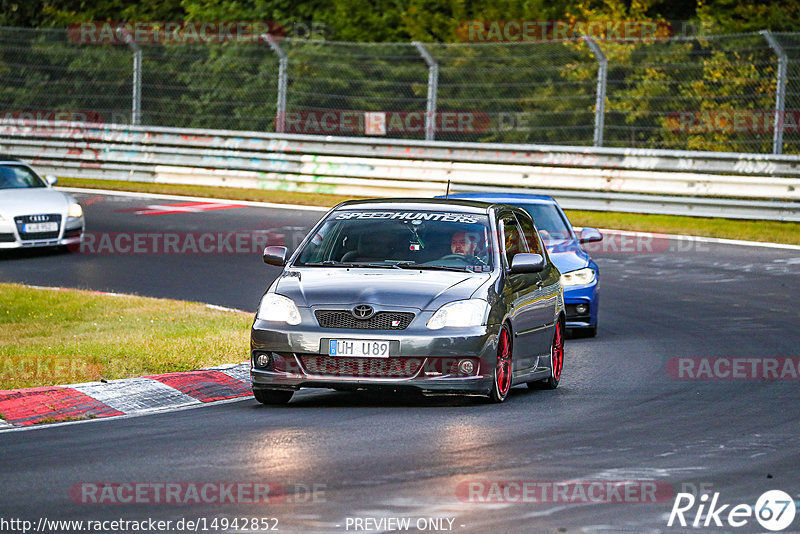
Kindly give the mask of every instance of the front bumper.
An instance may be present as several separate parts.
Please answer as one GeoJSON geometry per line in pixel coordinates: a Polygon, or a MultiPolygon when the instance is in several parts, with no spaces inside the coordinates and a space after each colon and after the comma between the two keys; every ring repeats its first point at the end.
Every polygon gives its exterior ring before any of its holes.
{"type": "Polygon", "coordinates": [[[436,331],[427,329],[424,325],[427,320],[420,315],[415,322],[424,326],[417,328],[412,325],[405,330],[374,330],[328,329],[313,325],[291,326],[256,320],[251,331],[251,377],[253,388],[297,390],[304,387],[346,389],[415,389],[430,395],[464,394],[469,395],[486,395],[492,388],[498,328],[482,327],[444,329],[436,331]],[[390,340],[390,358],[345,358],[327,355],[327,347],[330,339],[390,340]],[[255,364],[255,358],[264,352],[272,358],[272,369],[258,369],[255,364]],[[474,370],[470,375],[458,371],[458,363],[466,358],[474,363],[474,370]]]}
{"type": "Polygon", "coordinates": [[[4,224],[0,226],[0,249],[12,249],[46,247],[52,247],[78,245],[81,243],[84,230],[84,222],[83,218],[77,219],[67,218],[66,223],[60,223],[58,234],[42,236],[38,236],[34,234],[27,235],[23,238],[15,224],[4,224]]]}
{"type": "Polygon", "coordinates": [[[599,290],[596,278],[593,283],[582,286],[573,286],[564,288],[564,297],[566,312],[566,322],[565,326],[568,328],[591,328],[596,326],[598,320],[599,290]],[[576,309],[581,304],[588,306],[588,312],[579,313],[576,309]]]}

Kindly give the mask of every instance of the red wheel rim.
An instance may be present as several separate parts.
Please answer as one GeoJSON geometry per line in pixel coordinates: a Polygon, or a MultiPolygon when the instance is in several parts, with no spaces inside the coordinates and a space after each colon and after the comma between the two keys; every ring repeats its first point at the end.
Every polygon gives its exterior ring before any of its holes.
{"type": "Polygon", "coordinates": [[[501,330],[498,343],[497,358],[496,379],[498,391],[501,396],[505,396],[509,391],[511,383],[511,341],[508,329],[504,326],[501,330]]]}
{"type": "Polygon", "coordinates": [[[563,329],[559,323],[557,326],[554,338],[552,350],[552,366],[553,376],[555,380],[559,380],[563,366],[564,348],[563,333],[563,329]]]}

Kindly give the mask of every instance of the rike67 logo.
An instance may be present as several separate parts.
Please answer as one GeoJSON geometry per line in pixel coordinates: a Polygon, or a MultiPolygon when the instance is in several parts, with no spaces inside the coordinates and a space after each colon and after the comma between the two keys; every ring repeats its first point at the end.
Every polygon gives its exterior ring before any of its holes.
{"type": "Polygon", "coordinates": [[[668,520],[667,526],[672,527],[675,523],[683,527],[706,528],[711,526],[724,527],[726,522],[728,527],[741,527],[747,525],[754,516],[762,528],[771,531],[782,531],[791,525],[796,515],[796,504],[790,495],[780,490],[771,490],[762,494],[755,503],[755,507],[748,504],[739,504],[735,505],[719,503],[720,492],[715,492],[709,501],[709,494],[702,494],[698,500],[691,493],[678,493],[668,520]]]}

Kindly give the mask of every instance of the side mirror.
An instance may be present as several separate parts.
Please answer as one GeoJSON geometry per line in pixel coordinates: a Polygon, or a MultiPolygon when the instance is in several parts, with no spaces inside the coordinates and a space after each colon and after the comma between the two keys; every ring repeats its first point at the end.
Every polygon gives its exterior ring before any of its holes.
{"type": "Polygon", "coordinates": [[[587,227],[582,229],[579,240],[580,243],[584,243],[601,241],[603,238],[602,234],[595,228],[587,227]]]}
{"type": "Polygon", "coordinates": [[[524,253],[518,253],[512,258],[511,269],[511,273],[534,273],[541,272],[544,268],[544,257],[538,254],[524,253]]]}
{"type": "Polygon", "coordinates": [[[46,181],[50,187],[54,186],[57,182],[58,180],[56,176],[52,175],[46,175],[45,178],[46,181]]]}
{"type": "Polygon", "coordinates": [[[263,258],[265,264],[283,267],[286,263],[287,248],[280,246],[269,246],[264,249],[263,258]]]}

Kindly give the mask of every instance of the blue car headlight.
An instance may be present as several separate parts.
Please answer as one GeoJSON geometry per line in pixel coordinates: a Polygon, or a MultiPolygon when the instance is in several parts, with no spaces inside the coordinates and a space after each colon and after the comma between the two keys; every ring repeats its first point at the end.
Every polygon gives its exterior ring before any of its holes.
{"type": "Polygon", "coordinates": [[[301,321],[300,313],[294,302],[290,299],[281,295],[271,293],[267,293],[262,299],[257,312],[257,318],[264,321],[284,322],[290,325],[298,325],[301,321]]]}
{"type": "Polygon", "coordinates": [[[488,302],[481,299],[469,299],[450,302],[440,307],[428,321],[427,326],[429,329],[436,330],[446,327],[463,327],[480,326],[485,324],[489,309],[488,302]]]}
{"type": "Polygon", "coordinates": [[[594,269],[588,268],[583,268],[571,272],[563,273],[561,277],[561,283],[563,287],[570,286],[585,285],[594,281],[596,273],[595,273],[594,269]]]}

